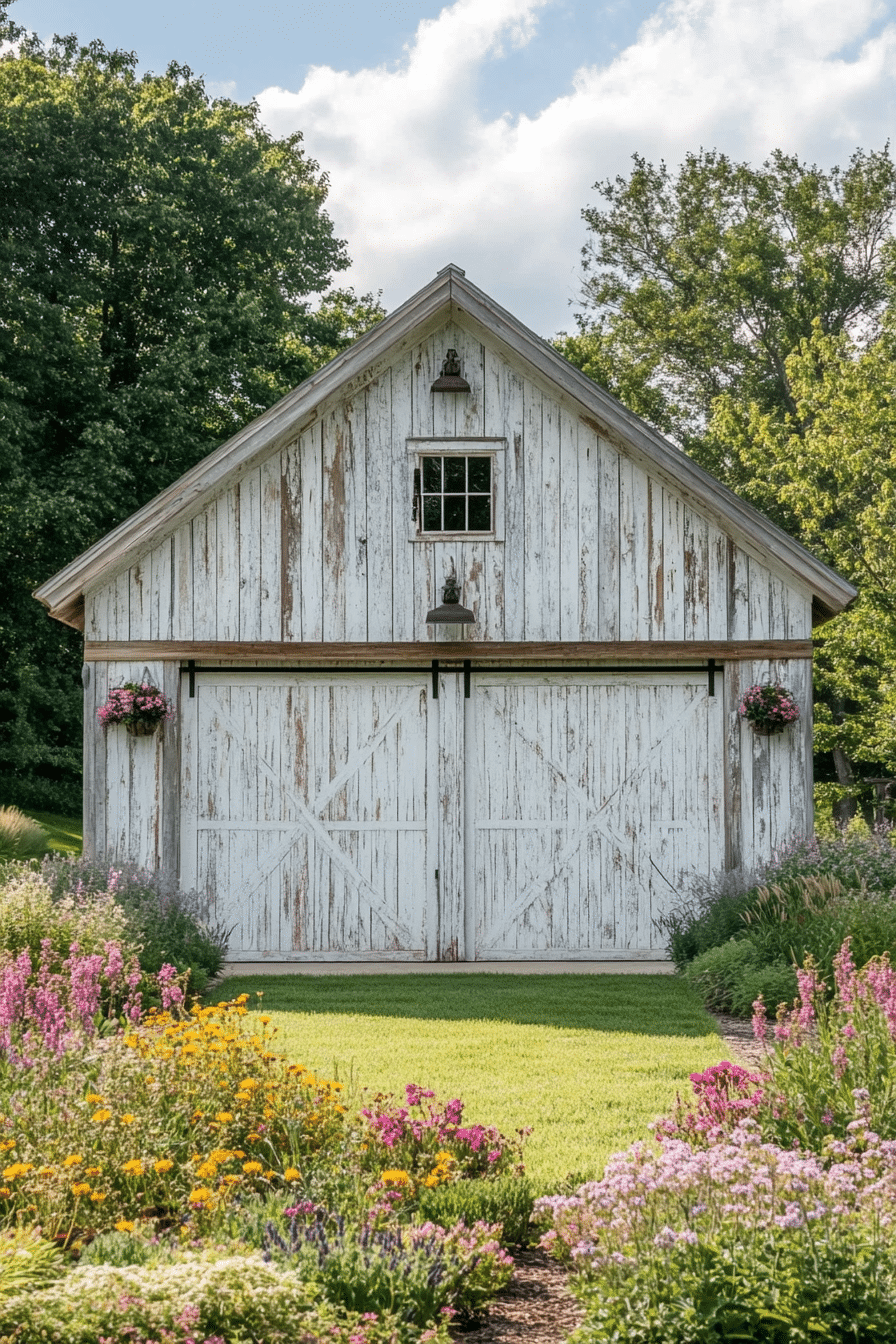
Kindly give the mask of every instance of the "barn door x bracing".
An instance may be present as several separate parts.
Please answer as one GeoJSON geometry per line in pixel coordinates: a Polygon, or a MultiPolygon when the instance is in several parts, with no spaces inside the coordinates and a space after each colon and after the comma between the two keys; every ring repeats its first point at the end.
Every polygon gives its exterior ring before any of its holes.
{"type": "Polygon", "coordinates": [[[182,827],[182,882],[214,894],[217,916],[232,928],[230,954],[234,959],[567,959],[662,955],[654,919],[673,903],[692,875],[723,866],[722,705],[698,676],[582,674],[473,674],[468,698],[460,675],[442,673],[437,700],[420,674],[260,674],[198,673],[195,698],[184,700],[184,811],[182,827]]]}

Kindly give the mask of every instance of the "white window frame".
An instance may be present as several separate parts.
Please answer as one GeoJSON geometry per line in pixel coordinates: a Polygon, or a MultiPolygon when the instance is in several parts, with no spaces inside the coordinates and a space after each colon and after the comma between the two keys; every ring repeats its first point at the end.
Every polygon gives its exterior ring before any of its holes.
{"type": "MultiPolygon", "coordinates": [[[[408,539],[412,542],[428,542],[448,540],[497,542],[502,544],[505,538],[504,505],[504,462],[507,445],[507,438],[497,436],[460,438],[452,437],[411,437],[407,438],[408,468],[406,505],[409,524],[408,539]],[[413,518],[414,492],[414,472],[420,471],[422,480],[422,462],[425,457],[491,457],[492,531],[422,531],[422,517],[413,518]]],[[[421,511],[418,504],[418,516],[421,511]]]]}

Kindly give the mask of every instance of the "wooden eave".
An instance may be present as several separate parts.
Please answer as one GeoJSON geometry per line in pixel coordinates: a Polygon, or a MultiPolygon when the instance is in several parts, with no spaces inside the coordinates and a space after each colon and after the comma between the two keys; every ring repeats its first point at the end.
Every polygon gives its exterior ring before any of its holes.
{"type": "Polygon", "coordinates": [[[814,624],[829,618],[846,608],[857,596],[857,590],[788,535],[683,454],[475,286],[457,266],[449,265],[407,302],[112,531],[33,592],[55,619],[84,630],[84,591],[127,565],[173,531],[234,478],[312,423],[322,403],[340,391],[350,392],[353,379],[362,386],[372,365],[381,364],[387,356],[413,343],[446,309],[473,320],[512,355],[521,356],[552,386],[574,399],[587,423],[592,416],[596,430],[660,477],[686,499],[712,514],[724,530],[812,592],[814,624]]]}

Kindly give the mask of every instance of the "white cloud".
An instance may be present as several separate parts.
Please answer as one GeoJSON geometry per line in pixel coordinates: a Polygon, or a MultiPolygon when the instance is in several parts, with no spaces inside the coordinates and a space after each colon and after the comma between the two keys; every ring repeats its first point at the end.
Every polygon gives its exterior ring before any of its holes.
{"type": "Polygon", "coordinates": [[[577,291],[582,207],[592,202],[594,180],[626,171],[632,151],[673,162],[703,145],[759,162],[775,146],[824,163],[843,162],[856,146],[881,147],[893,122],[896,29],[877,0],[727,0],[671,0],[643,25],[635,41],[609,65],[569,72],[567,90],[535,116],[485,118],[476,101],[476,83],[492,58],[537,39],[538,12],[553,0],[458,0],[433,20],[424,20],[400,64],[350,73],[315,66],[297,93],[268,88],[258,97],[264,119],[277,134],[301,128],[309,151],[331,175],[330,213],[355,262],[347,279],[363,289],[383,287],[388,306],[395,306],[451,259],[466,268],[468,276],[544,335],[571,324],[567,304],[577,291]]]}

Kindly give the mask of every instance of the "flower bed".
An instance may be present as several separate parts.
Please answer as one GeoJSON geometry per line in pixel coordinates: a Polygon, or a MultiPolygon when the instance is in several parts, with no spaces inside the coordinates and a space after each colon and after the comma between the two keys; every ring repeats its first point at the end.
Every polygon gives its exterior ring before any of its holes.
{"type": "Polygon", "coordinates": [[[0,1229],[0,1338],[74,1342],[132,1340],[137,1344],[237,1344],[250,1340],[390,1344],[446,1339],[451,1318],[475,1319],[513,1271],[501,1223],[520,1231],[521,1139],[508,1140],[493,1127],[465,1123],[461,1099],[441,1102],[419,1084],[408,1084],[403,1102],[380,1095],[361,1110],[346,1101],[341,1086],[279,1056],[268,1016],[250,1011],[246,996],[208,1006],[185,1007],[186,974],[166,964],[153,977],[142,971],[115,902],[91,892],[53,904],[41,882],[24,874],[15,900],[29,917],[9,922],[12,947],[0,952],[0,1229]],[[438,1223],[420,1208],[449,1187],[451,1218],[438,1223]],[[485,1185],[491,1220],[479,1218],[485,1185]]]}
{"type": "Polygon", "coordinates": [[[579,1187],[575,1192],[537,1201],[536,1215],[547,1227],[541,1243],[569,1266],[589,1315],[575,1339],[625,1344],[742,1339],[788,1344],[804,1341],[886,1341],[896,1338],[896,1121],[892,1099],[896,1049],[896,974],[883,956],[856,970],[847,940],[836,958],[833,996],[810,961],[799,973],[800,1000],[769,1025],[761,999],[755,1004],[755,1031],[768,1044],[764,1068],[753,1072],[727,1062],[692,1077],[693,1097],[656,1125],[654,1142],[640,1143],[611,1160],[602,1179],[579,1187]]]}

